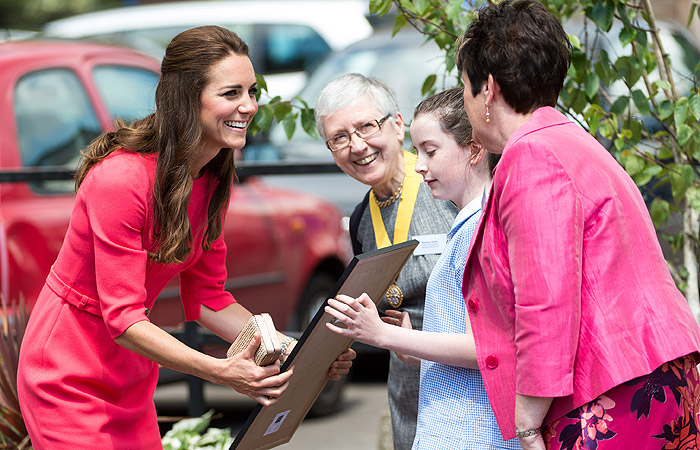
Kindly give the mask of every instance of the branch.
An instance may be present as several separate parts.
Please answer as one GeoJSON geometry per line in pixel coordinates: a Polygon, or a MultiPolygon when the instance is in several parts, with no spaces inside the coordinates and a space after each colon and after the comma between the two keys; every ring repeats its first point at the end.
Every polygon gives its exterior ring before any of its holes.
{"type": "Polygon", "coordinates": [[[434,37],[438,35],[440,31],[441,32],[447,34],[451,37],[456,40],[459,36],[446,29],[441,25],[427,18],[418,15],[406,9],[401,5],[399,0],[392,0],[393,2],[405,17],[410,25],[422,34],[434,37]],[[424,29],[418,27],[414,20],[422,22],[425,24],[431,25],[436,28],[439,32],[434,32],[432,33],[424,31],[424,29]]]}

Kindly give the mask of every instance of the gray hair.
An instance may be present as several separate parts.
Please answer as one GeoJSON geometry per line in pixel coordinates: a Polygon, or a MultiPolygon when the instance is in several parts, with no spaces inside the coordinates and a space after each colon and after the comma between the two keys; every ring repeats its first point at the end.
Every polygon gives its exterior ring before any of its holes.
{"type": "Polygon", "coordinates": [[[322,138],[326,139],[322,123],[322,118],[332,115],[351,104],[359,98],[366,95],[370,97],[381,114],[395,116],[399,111],[397,98],[393,89],[378,79],[367,77],[357,73],[351,73],[339,77],[330,82],[321,92],[315,106],[315,117],[318,131],[322,138]]]}

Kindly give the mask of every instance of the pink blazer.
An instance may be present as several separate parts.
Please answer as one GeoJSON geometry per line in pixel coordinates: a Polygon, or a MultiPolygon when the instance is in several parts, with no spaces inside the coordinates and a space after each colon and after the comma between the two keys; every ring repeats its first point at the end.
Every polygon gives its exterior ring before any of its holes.
{"type": "Polygon", "coordinates": [[[527,124],[520,127],[511,137],[495,170],[491,192],[471,247],[465,270],[464,294],[477,349],[477,355],[486,390],[504,439],[515,438],[514,410],[515,394],[555,398],[545,423],[558,418],[621,383],[649,373],[663,363],[700,350],[700,330],[682,294],[676,288],[664,260],[648,211],[636,185],[611,155],[593,137],[551,107],[537,109],[527,124]]]}

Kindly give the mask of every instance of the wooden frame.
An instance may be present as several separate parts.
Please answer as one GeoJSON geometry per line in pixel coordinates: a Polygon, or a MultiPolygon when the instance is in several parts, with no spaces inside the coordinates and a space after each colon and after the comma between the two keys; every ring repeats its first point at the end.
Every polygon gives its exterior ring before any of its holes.
{"type": "MultiPolygon", "coordinates": [[[[282,367],[282,371],[287,370],[293,363],[295,372],[287,389],[275,404],[268,406],[257,405],[236,437],[231,449],[244,450],[265,450],[289,442],[328,380],[329,367],[336,358],[350,347],[353,340],[330,331],[325,324],[335,319],[323,310],[327,302],[324,302],[312,321],[303,333],[293,351],[282,367]]],[[[380,301],[388,288],[397,277],[419,243],[415,239],[355,256],[337,283],[329,298],[342,294],[356,297],[366,292],[375,302],[380,301]]]]}

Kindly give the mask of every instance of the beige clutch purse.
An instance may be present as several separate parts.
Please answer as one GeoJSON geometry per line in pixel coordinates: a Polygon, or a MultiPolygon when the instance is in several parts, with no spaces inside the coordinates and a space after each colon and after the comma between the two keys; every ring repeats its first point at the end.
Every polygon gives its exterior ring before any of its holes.
{"type": "Polygon", "coordinates": [[[227,352],[227,357],[230,357],[246,349],[256,332],[261,335],[261,342],[255,354],[254,359],[257,365],[262,366],[268,365],[279,359],[282,351],[280,342],[272,319],[270,315],[266,313],[262,313],[251,317],[230,347],[227,352]]]}

